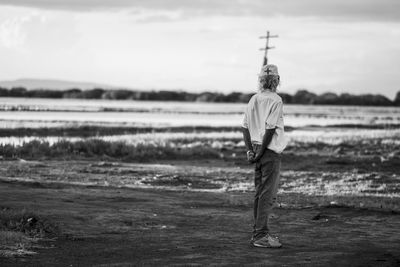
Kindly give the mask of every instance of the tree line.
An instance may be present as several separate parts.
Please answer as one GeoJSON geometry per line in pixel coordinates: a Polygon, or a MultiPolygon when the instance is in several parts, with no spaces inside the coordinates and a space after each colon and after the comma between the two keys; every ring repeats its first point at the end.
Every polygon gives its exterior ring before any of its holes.
{"type": "MultiPolygon", "coordinates": [[[[158,91],[139,91],[123,89],[106,89],[98,88],[83,90],[76,88],[64,90],[38,89],[27,90],[25,87],[4,88],[0,87],[0,97],[16,97],[39,98],[49,98],[58,99],[62,98],[83,99],[98,99],[121,100],[169,101],[207,102],[247,103],[254,93],[246,93],[234,92],[226,94],[214,92],[193,93],[182,91],[168,91],[164,90],[158,91]]],[[[282,98],[284,103],[295,104],[300,104],[339,105],[354,105],[377,106],[400,106],[400,91],[398,91],[394,100],[391,100],[384,96],[379,94],[367,94],[355,95],[347,93],[337,94],[329,92],[317,95],[304,89],[300,89],[294,94],[278,93],[282,98]]]]}

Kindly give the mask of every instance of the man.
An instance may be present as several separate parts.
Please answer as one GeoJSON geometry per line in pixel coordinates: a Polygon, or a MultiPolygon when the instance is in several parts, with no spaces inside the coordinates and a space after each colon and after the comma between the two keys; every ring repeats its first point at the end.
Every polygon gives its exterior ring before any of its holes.
{"type": "Polygon", "coordinates": [[[272,237],[269,232],[268,219],[272,209],[273,205],[276,201],[276,197],[279,181],[281,158],[281,154],[287,144],[284,134],[283,111],[283,105],[281,97],[276,92],[280,79],[277,66],[270,64],[263,67],[259,76],[259,91],[250,100],[245,111],[243,123],[243,135],[247,150],[247,157],[248,161],[255,164],[255,189],[256,189],[254,201],[254,220],[252,244],[257,247],[268,247],[277,248],[282,246],[278,238],[272,237]]]}

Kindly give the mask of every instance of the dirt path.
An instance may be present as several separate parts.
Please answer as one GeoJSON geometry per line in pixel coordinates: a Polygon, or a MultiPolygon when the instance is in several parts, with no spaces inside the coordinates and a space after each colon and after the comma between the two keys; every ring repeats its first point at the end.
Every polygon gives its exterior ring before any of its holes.
{"type": "Polygon", "coordinates": [[[0,266],[92,266],[173,265],[230,265],[310,266],[400,266],[400,215],[389,213],[347,208],[322,207],[274,209],[278,217],[272,221],[272,229],[282,240],[284,247],[277,250],[254,248],[249,245],[251,225],[251,193],[212,193],[102,187],[53,184],[3,182],[0,185],[1,206],[19,209],[24,208],[33,209],[60,224],[63,234],[57,241],[43,243],[47,248],[37,250],[38,254],[30,257],[11,259],[0,259],[0,266]]]}

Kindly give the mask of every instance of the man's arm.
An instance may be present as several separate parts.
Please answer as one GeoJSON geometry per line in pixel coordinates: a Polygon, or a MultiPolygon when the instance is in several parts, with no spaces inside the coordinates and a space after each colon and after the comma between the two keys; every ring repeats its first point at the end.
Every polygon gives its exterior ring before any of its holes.
{"type": "Polygon", "coordinates": [[[250,132],[249,132],[248,128],[246,128],[242,127],[243,137],[247,151],[253,151],[252,143],[251,142],[250,132]]]}
{"type": "Polygon", "coordinates": [[[245,143],[245,145],[247,149],[247,160],[251,163],[252,163],[255,156],[255,153],[254,153],[251,141],[251,137],[248,128],[242,127],[243,134],[243,138],[245,143]]]}
{"type": "Polygon", "coordinates": [[[256,162],[261,159],[261,158],[265,151],[272,139],[273,135],[275,132],[275,128],[271,129],[266,129],[262,142],[260,150],[257,154],[255,158],[254,157],[253,162],[256,162]]]}

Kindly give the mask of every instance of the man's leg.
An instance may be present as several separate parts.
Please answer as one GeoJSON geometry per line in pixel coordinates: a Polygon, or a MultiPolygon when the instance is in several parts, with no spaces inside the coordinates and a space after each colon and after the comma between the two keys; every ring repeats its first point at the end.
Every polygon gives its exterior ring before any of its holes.
{"type": "Polygon", "coordinates": [[[256,237],[256,225],[258,210],[259,196],[260,194],[262,178],[261,165],[258,161],[255,165],[255,174],[254,178],[255,188],[254,204],[253,208],[254,216],[253,235],[253,239],[257,238],[256,237]]]}
{"type": "Polygon", "coordinates": [[[280,156],[269,153],[267,161],[261,163],[261,182],[256,189],[257,209],[256,213],[255,225],[254,230],[256,239],[257,238],[264,236],[269,233],[268,222],[268,218],[274,204],[276,200],[276,196],[279,183],[280,165],[280,156]]]}

